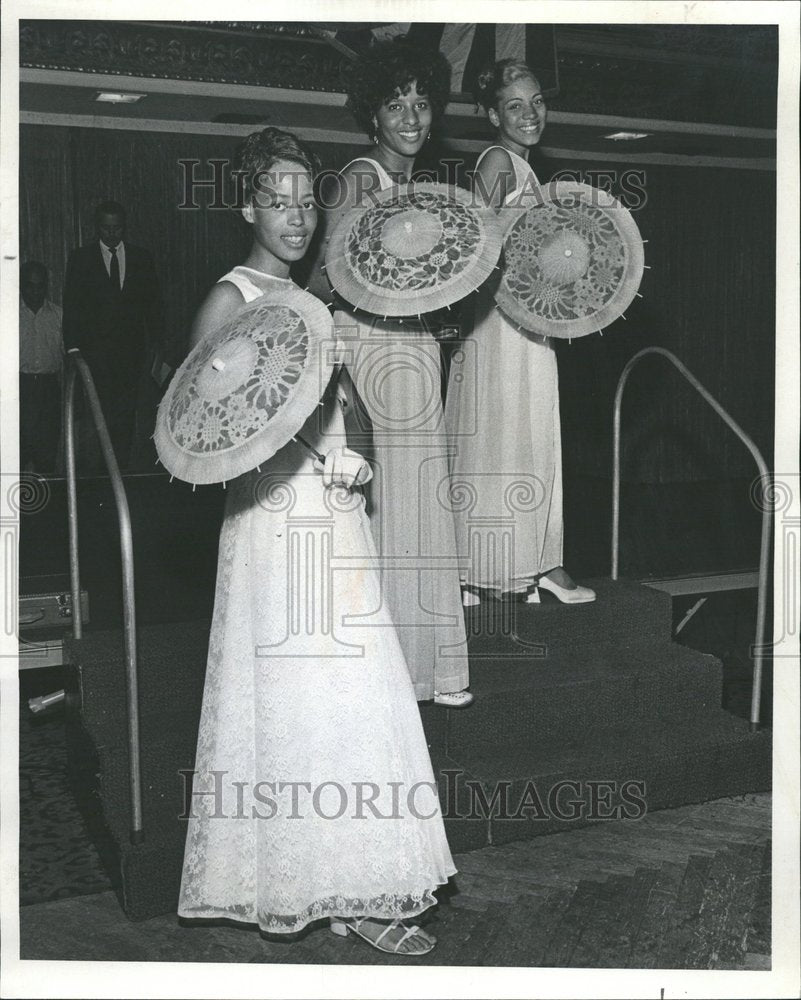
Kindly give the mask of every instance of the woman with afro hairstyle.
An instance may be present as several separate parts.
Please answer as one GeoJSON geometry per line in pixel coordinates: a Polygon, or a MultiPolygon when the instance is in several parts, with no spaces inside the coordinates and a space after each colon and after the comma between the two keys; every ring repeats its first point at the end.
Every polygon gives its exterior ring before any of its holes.
{"type": "MultiPolygon", "coordinates": [[[[450,708],[466,708],[473,700],[468,687],[468,666],[453,517],[446,501],[448,476],[447,442],[441,398],[441,358],[439,345],[424,322],[386,320],[355,313],[340,301],[335,318],[344,349],[344,362],[356,390],[350,418],[361,432],[371,431],[358,445],[368,450],[375,475],[369,489],[371,523],[382,567],[382,592],[401,642],[418,700],[431,700],[450,708]]],[[[349,89],[349,107],[372,141],[373,147],[346,165],[339,174],[335,205],[327,220],[329,233],[342,214],[369,201],[371,193],[410,182],[417,157],[448,102],[450,70],[445,58],[399,39],[374,45],[354,68],[349,89]]]]}

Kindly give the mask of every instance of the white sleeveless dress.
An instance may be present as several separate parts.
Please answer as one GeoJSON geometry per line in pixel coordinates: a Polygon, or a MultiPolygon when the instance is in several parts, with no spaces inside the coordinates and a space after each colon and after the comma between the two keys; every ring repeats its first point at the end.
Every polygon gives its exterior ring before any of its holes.
{"type": "MultiPolygon", "coordinates": [[[[291,442],[261,468],[230,483],[220,540],[215,602],[197,751],[192,811],[189,821],[178,913],[185,918],[226,918],[258,924],[263,931],[289,934],[323,917],[371,916],[390,919],[414,916],[434,903],[433,890],[455,872],[436,796],[427,746],[403,654],[390,618],[381,608],[374,548],[361,494],[333,487],[325,489],[307,450],[291,442]]],[[[343,443],[343,418],[337,393],[328,387],[321,422],[313,415],[300,433],[322,453],[343,443]]],[[[225,276],[250,302],[278,279],[239,266],[225,276]]]]}
{"type": "MultiPolygon", "coordinates": [[[[563,536],[561,448],[557,363],[554,347],[548,339],[516,329],[495,305],[491,288],[486,284],[475,298],[475,314],[462,343],[452,358],[445,412],[451,440],[451,473],[453,489],[464,500],[454,514],[459,552],[468,555],[468,567],[462,578],[470,585],[505,591],[524,590],[533,577],[563,564],[563,536]]],[[[515,169],[515,187],[505,198],[505,204],[525,204],[525,192],[533,191],[538,179],[524,158],[508,151],[515,169]]]]}
{"type": "MultiPolygon", "coordinates": [[[[438,341],[418,322],[379,319],[338,309],[334,317],[343,346],[344,363],[367,413],[362,440],[353,443],[368,452],[375,478],[365,488],[375,543],[382,561],[381,582],[388,610],[396,627],[419,701],[433,698],[434,693],[459,692],[469,685],[468,660],[453,517],[449,500],[448,443],[441,396],[442,363],[438,341]]],[[[395,184],[381,164],[372,159],[359,158],[375,170],[382,190],[395,184]]]]}

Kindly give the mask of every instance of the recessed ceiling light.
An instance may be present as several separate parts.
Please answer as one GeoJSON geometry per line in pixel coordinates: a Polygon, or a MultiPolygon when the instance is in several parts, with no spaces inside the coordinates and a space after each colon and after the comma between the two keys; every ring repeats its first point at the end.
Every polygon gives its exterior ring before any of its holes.
{"type": "Polygon", "coordinates": [[[142,93],[110,92],[98,92],[94,101],[117,104],[131,104],[136,103],[144,98],[147,95],[142,93]]]}
{"type": "Polygon", "coordinates": [[[603,138],[616,141],[625,140],[635,140],[644,138],[648,136],[648,133],[645,133],[622,131],[617,132],[606,135],[603,138]]]}

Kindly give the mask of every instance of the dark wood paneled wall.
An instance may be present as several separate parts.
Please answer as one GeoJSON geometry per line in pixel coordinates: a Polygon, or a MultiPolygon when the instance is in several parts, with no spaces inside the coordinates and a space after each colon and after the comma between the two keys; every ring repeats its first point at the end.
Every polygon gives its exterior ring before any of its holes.
{"type": "MultiPolygon", "coordinates": [[[[616,381],[625,362],[642,346],[657,344],[673,350],[755,439],[770,461],[773,422],[775,174],[746,170],[647,166],[639,183],[647,196],[634,213],[647,244],[648,270],[641,288],[642,297],[602,337],[595,336],[560,345],[564,460],[569,472],[608,476],[611,460],[611,410],[616,381]]],[[[50,269],[52,298],[60,301],[66,257],[72,247],[93,238],[92,211],[98,201],[114,197],[129,210],[129,240],[152,250],[164,285],[169,335],[175,361],[180,360],[192,315],[211,284],[246,254],[249,234],[235,212],[209,208],[210,194],[201,192],[196,199],[204,208],[183,210],[183,159],[202,160],[198,173],[210,176],[209,160],[230,157],[236,138],[30,125],[21,128],[20,242],[23,259],[41,259],[50,269]]],[[[719,479],[749,475],[752,462],[742,446],[665,362],[651,358],[633,378],[624,404],[625,478],[644,482],[719,479]]],[[[543,181],[560,169],[604,169],[604,163],[550,161],[535,165],[543,181]]],[[[317,144],[316,148],[326,166],[342,166],[357,150],[317,144]]],[[[627,184],[619,169],[616,185],[627,184]]]]}

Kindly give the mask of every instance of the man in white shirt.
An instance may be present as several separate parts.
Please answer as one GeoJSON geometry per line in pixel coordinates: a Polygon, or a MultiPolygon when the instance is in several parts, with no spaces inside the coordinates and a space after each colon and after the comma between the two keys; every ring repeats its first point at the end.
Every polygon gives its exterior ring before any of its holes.
{"type": "Polygon", "coordinates": [[[45,266],[36,260],[23,263],[20,269],[19,353],[20,391],[20,466],[22,471],[54,472],[61,425],[61,379],[64,351],[62,339],[62,310],[47,298],[48,276],[45,266]]]}

